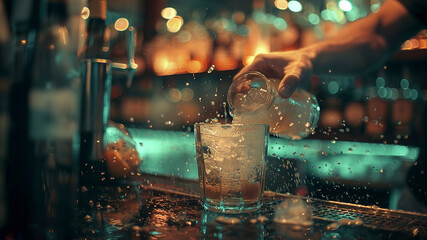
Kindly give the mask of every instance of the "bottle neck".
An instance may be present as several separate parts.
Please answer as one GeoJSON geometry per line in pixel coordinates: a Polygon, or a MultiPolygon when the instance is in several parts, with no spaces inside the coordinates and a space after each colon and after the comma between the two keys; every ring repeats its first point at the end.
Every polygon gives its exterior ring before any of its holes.
{"type": "Polygon", "coordinates": [[[68,19],[68,3],[64,0],[48,0],[46,4],[46,14],[44,18],[41,22],[44,24],[48,25],[55,24],[65,24],[68,19]]]}
{"type": "Polygon", "coordinates": [[[107,8],[107,4],[106,0],[89,0],[88,4],[90,11],[90,19],[99,19],[105,21],[106,19],[107,8]]]}
{"type": "Polygon", "coordinates": [[[258,72],[249,72],[237,78],[231,85],[228,92],[227,99],[231,110],[233,115],[238,114],[244,114],[261,110],[266,110],[270,108],[273,104],[275,97],[277,93],[274,83],[268,79],[262,74],[258,72]]]}

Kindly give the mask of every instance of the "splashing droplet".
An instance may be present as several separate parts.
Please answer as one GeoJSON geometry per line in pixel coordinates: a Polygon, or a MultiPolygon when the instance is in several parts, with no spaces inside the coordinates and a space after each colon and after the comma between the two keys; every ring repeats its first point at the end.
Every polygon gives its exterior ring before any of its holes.
{"type": "Polygon", "coordinates": [[[208,69],[208,73],[212,73],[215,68],[215,65],[213,65],[208,69]]]}

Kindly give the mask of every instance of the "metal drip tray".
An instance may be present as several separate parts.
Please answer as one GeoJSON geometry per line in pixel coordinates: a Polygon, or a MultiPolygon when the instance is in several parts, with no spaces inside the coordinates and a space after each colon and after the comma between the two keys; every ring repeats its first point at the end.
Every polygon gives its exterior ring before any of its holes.
{"type": "MultiPolygon", "coordinates": [[[[415,234],[427,235],[427,214],[380,208],[376,206],[367,206],[340,202],[315,199],[307,199],[313,210],[313,215],[315,219],[331,222],[335,222],[346,218],[351,220],[358,219],[362,220],[363,226],[368,228],[395,232],[401,232],[415,234]]],[[[277,203],[278,198],[290,198],[295,196],[283,194],[279,194],[272,192],[266,192],[266,199],[274,199],[277,201],[271,201],[268,205],[273,208],[277,203]]]]}
{"type": "MultiPolygon", "coordinates": [[[[411,235],[427,236],[427,214],[397,210],[393,210],[371,206],[341,202],[324,200],[313,198],[305,198],[312,207],[314,219],[321,224],[329,224],[344,219],[354,220],[359,219],[363,222],[363,226],[370,229],[387,231],[392,232],[400,232],[411,235]]],[[[197,200],[199,192],[197,181],[177,178],[157,177],[149,178],[145,177],[148,182],[141,182],[145,187],[159,191],[185,196],[197,200]]],[[[279,204],[286,198],[300,198],[302,197],[286,194],[277,193],[270,191],[265,191],[264,196],[264,205],[261,210],[264,215],[273,218],[276,207],[279,204]]]]}

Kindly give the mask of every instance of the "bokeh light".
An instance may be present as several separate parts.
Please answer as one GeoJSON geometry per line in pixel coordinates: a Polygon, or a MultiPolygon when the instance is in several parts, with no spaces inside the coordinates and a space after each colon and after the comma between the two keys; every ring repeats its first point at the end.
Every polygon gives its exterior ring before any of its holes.
{"type": "Polygon", "coordinates": [[[186,87],[188,88],[183,88],[181,91],[182,97],[182,101],[191,101],[193,99],[194,95],[194,91],[190,88],[186,87]]]}
{"type": "Polygon", "coordinates": [[[274,3],[275,7],[281,10],[284,10],[288,8],[288,1],[286,0],[275,0],[274,3]]]}
{"type": "Polygon", "coordinates": [[[338,82],[334,81],[330,81],[328,84],[328,92],[331,94],[336,94],[339,90],[339,86],[338,82]]]}
{"type": "Polygon", "coordinates": [[[90,15],[90,11],[88,7],[83,7],[81,13],[81,17],[86,20],[87,19],[88,19],[90,15]]]}
{"type": "Polygon", "coordinates": [[[168,97],[168,101],[169,100],[172,102],[177,102],[181,100],[182,96],[182,94],[180,90],[176,88],[172,88],[170,89],[169,89],[167,97],[168,97]]]}
{"type": "Polygon", "coordinates": [[[276,18],[273,23],[273,24],[278,30],[282,31],[286,29],[287,28],[287,24],[285,20],[282,18],[276,18]]]}
{"type": "Polygon", "coordinates": [[[401,79],[400,84],[401,88],[404,89],[408,89],[409,85],[409,81],[406,79],[401,79]]]}
{"type": "Polygon", "coordinates": [[[119,31],[125,31],[129,26],[129,21],[125,18],[120,18],[116,20],[115,25],[114,25],[116,30],[119,31]]]}
{"type": "Polygon", "coordinates": [[[351,2],[350,2],[347,0],[341,0],[338,5],[341,10],[347,12],[351,11],[352,10],[352,6],[351,2]]]}
{"type": "Polygon", "coordinates": [[[380,77],[379,76],[376,80],[376,85],[379,89],[379,87],[384,87],[385,86],[385,82],[384,78],[380,77]]]}
{"type": "Polygon", "coordinates": [[[182,17],[179,16],[175,16],[167,21],[166,25],[169,32],[174,33],[178,32],[181,28],[184,22],[183,21],[182,17]]]}
{"type": "Polygon", "coordinates": [[[170,7],[168,7],[164,8],[161,12],[161,16],[165,19],[170,19],[174,18],[177,14],[177,12],[174,8],[170,7]]]}
{"type": "Polygon", "coordinates": [[[202,63],[200,61],[196,60],[192,60],[188,62],[187,67],[187,71],[190,73],[197,73],[202,71],[202,63]]]}
{"type": "Polygon", "coordinates": [[[294,12],[301,12],[302,10],[302,6],[300,2],[295,0],[291,0],[293,1],[289,1],[288,6],[289,9],[294,12]]]}
{"type": "Polygon", "coordinates": [[[315,25],[319,24],[320,20],[318,15],[314,13],[310,13],[312,14],[309,14],[308,19],[311,24],[315,25]]]}

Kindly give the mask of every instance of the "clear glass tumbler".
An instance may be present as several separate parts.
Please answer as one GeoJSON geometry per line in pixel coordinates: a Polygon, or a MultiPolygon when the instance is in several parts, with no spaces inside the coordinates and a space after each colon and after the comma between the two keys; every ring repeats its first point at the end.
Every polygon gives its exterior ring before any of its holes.
{"type": "Polygon", "coordinates": [[[316,128],[320,113],[320,109],[316,97],[312,94],[302,89],[296,89],[290,98],[286,99],[279,96],[277,90],[280,80],[276,79],[267,79],[262,73],[256,72],[249,72],[238,77],[230,86],[228,92],[227,99],[230,109],[230,113],[233,117],[233,123],[252,124],[268,124],[270,127],[270,132],[280,137],[291,139],[301,139],[311,134],[316,128]]]}
{"type": "Polygon", "coordinates": [[[208,210],[227,213],[238,213],[255,211],[262,205],[265,177],[265,165],[267,150],[269,131],[268,125],[262,124],[215,124],[201,123],[195,125],[195,133],[200,190],[202,206],[208,210]]]}

